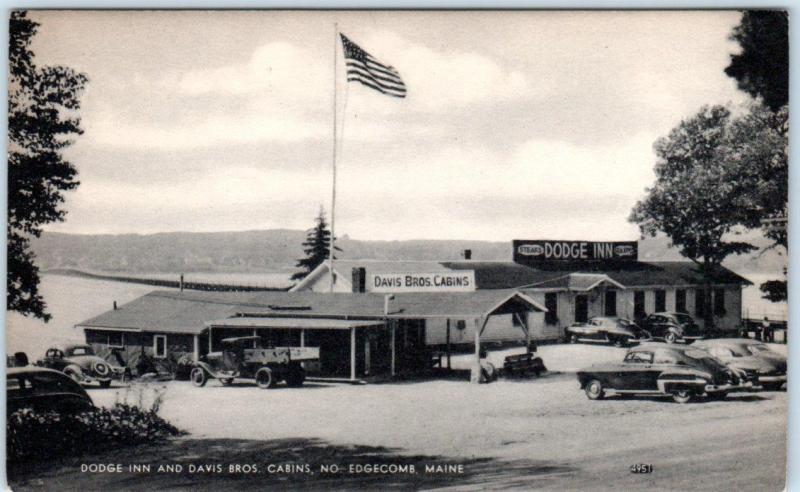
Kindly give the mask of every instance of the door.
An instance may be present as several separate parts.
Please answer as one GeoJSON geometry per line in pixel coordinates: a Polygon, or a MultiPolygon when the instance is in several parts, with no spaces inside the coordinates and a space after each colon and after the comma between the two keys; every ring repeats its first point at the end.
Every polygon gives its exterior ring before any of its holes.
{"type": "Polygon", "coordinates": [[[652,367],[653,359],[653,352],[636,351],[628,353],[623,363],[623,369],[619,374],[619,380],[617,389],[633,391],[650,391],[656,389],[653,375],[655,372],[652,367]]]}
{"type": "Polygon", "coordinates": [[[585,323],[588,319],[588,297],[585,295],[577,295],[575,299],[575,322],[585,323]]]}

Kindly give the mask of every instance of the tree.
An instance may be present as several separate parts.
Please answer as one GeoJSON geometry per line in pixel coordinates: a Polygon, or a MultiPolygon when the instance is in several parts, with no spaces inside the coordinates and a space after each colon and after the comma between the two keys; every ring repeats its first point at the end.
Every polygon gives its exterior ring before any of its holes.
{"type": "Polygon", "coordinates": [[[714,327],[711,294],[711,286],[723,260],[730,254],[741,254],[756,248],[748,243],[724,239],[736,234],[742,224],[752,219],[736,204],[737,196],[745,191],[741,183],[726,178],[727,152],[731,130],[731,112],[722,106],[703,107],[697,115],[680,123],[666,138],[659,139],[654,145],[657,161],[655,168],[656,180],[652,188],[648,188],[646,197],[635,205],[629,220],[639,225],[642,236],[664,232],[684,256],[695,262],[704,279],[705,321],[707,327],[714,327]]]}
{"type": "MultiPolygon", "coordinates": [[[[784,11],[745,11],[739,24],[729,38],[738,42],[742,49],[740,54],[732,55],[730,64],[724,72],[738,81],[738,88],[756,98],[760,97],[767,108],[755,108],[741,129],[741,142],[750,142],[751,152],[745,152],[734,179],[750,179],[754,189],[749,197],[755,210],[760,208],[762,225],[766,236],[773,241],[774,246],[781,246],[788,251],[786,226],[788,215],[788,88],[789,72],[788,14],[784,11]]],[[[765,282],[760,287],[766,298],[774,302],[787,300],[786,268],[784,268],[784,279],[765,282]]]]}
{"type": "Polygon", "coordinates": [[[788,15],[787,11],[767,10],[752,10],[743,12],[740,24],[733,29],[730,39],[738,42],[742,49],[741,53],[731,56],[731,63],[725,70],[726,74],[738,81],[738,88],[756,98],[760,96],[766,106],[775,111],[788,103],[789,91],[789,64],[788,15]]]}
{"type": "MultiPolygon", "coordinates": [[[[309,230],[306,241],[303,243],[304,251],[306,257],[298,260],[296,266],[302,269],[291,276],[291,280],[300,280],[304,278],[312,271],[325,261],[329,259],[331,238],[331,234],[327,227],[324,209],[320,206],[320,211],[318,215],[315,219],[316,223],[315,227],[309,230]]],[[[342,250],[334,245],[334,251],[340,251],[342,250]]]]}
{"type": "Polygon", "coordinates": [[[28,18],[26,11],[13,11],[10,20],[8,122],[9,127],[8,170],[8,252],[7,309],[50,321],[44,300],[39,291],[39,270],[30,247],[30,238],[40,236],[44,224],[63,220],[67,212],[61,208],[63,192],[77,188],[79,183],[76,179],[77,169],[62,157],[62,150],[73,143],[71,137],[82,134],[78,114],[81,94],[88,80],[85,75],[63,66],[36,67],[30,45],[39,25],[28,18]]]}

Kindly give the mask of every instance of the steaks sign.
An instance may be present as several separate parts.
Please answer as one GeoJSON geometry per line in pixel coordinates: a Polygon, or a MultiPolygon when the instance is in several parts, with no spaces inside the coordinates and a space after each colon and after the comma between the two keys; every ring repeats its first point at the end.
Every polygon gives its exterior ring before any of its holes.
{"type": "Polygon", "coordinates": [[[614,242],[571,241],[554,240],[513,240],[513,261],[522,264],[535,264],[545,262],[551,262],[568,261],[573,262],[603,260],[614,261],[636,261],[638,257],[638,245],[637,241],[614,242]]]}

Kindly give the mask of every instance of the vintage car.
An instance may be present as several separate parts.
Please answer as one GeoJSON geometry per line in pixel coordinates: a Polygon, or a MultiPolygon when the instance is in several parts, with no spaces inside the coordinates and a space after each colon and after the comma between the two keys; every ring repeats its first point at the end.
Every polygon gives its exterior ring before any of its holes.
{"type": "Polygon", "coordinates": [[[785,357],[769,349],[767,345],[760,341],[740,338],[728,338],[726,339],[713,339],[698,341],[694,345],[707,351],[730,367],[757,374],[760,385],[766,390],[779,390],[787,381],[787,361],[785,357]]]}
{"type": "Polygon", "coordinates": [[[593,317],[585,323],[577,323],[565,329],[565,338],[571,343],[597,341],[610,343],[619,346],[624,346],[641,341],[650,337],[649,333],[642,329],[633,322],[625,318],[611,317],[593,317]]]}
{"type": "Polygon", "coordinates": [[[688,343],[704,338],[705,334],[702,328],[696,324],[692,317],[688,314],[676,312],[659,312],[648,315],[638,323],[645,330],[651,334],[654,339],[662,339],[668,343],[675,343],[681,341],[688,343]]]}
{"type": "Polygon", "coordinates": [[[621,363],[608,363],[595,365],[578,371],[577,376],[580,385],[589,399],[595,400],[600,399],[609,393],[662,396],[671,396],[677,403],[685,403],[697,398],[722,399],[731,391],[753,388],[753,382],[747,380],[747,375],[742,371],[728,367],[705,351],[691,347],[671,345],[660,343],[645,343],[628,351],[621,363]]]}
{"type": "Polygon", "coordinates": [[[61,413],[78,413],[94,407],[92,400],[83,388],[72,379],[61,372],[49,369],[32,366],[7,368],[7,415],[23,408],[30,408],[40,411],[55,411],[61,413]]]}
{"type": "Polygon", "coordinates": [[[124,373],[123,368],[110,365],[107,361],[96,355],[91,347],[85,344],[77,344],[60,347],[53,347],[47,350],[44,358],[37,361],[35,365],[61,371],[78,383],[83,384],[97,382],[103,387],[109,387],[113,378],[121,378],[124,373]]]}
{"type": "Polygon", "coordinates": [[[203,387],[210,378],[219,379],[223,385],[230,385],[235,378],[253,379],[261,389],[273,388],[278,382],[285,381],[288,387],[301,387],[305,379],[305,372],[301,362],[319,359],[319,347],[263,347],[261,337],[254,336],[241,337],[227,338],[222,340],[223,348],[222,352],[212,352],[200,358],[190,372],[190,379],[195,386],[203,387]]]}

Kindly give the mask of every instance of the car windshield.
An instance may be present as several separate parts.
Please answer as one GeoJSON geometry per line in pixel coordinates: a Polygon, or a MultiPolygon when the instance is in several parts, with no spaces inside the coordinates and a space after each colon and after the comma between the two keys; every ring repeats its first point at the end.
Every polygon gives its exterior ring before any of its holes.
{"type": "Polygon", "coordinates": [[[750,345],[747,345],[747,349],[750,353],[755,355],[766,352],[769,352],[769,348],[765,345],[761,344],[754,344],[750,345]]]}
{"type": "Polygon", "coordinates": [[[70,350],[70,355],[74,356],[89,355],[95,355],[90,347],[75,347],[70,350]]]}
{"type": "Polygon", "coordinates": [[[691,316],[688,315],[683,313],[676,313],[674,316],[678,322],[683,323],[690,323],[692,320],[691,316]]]}

